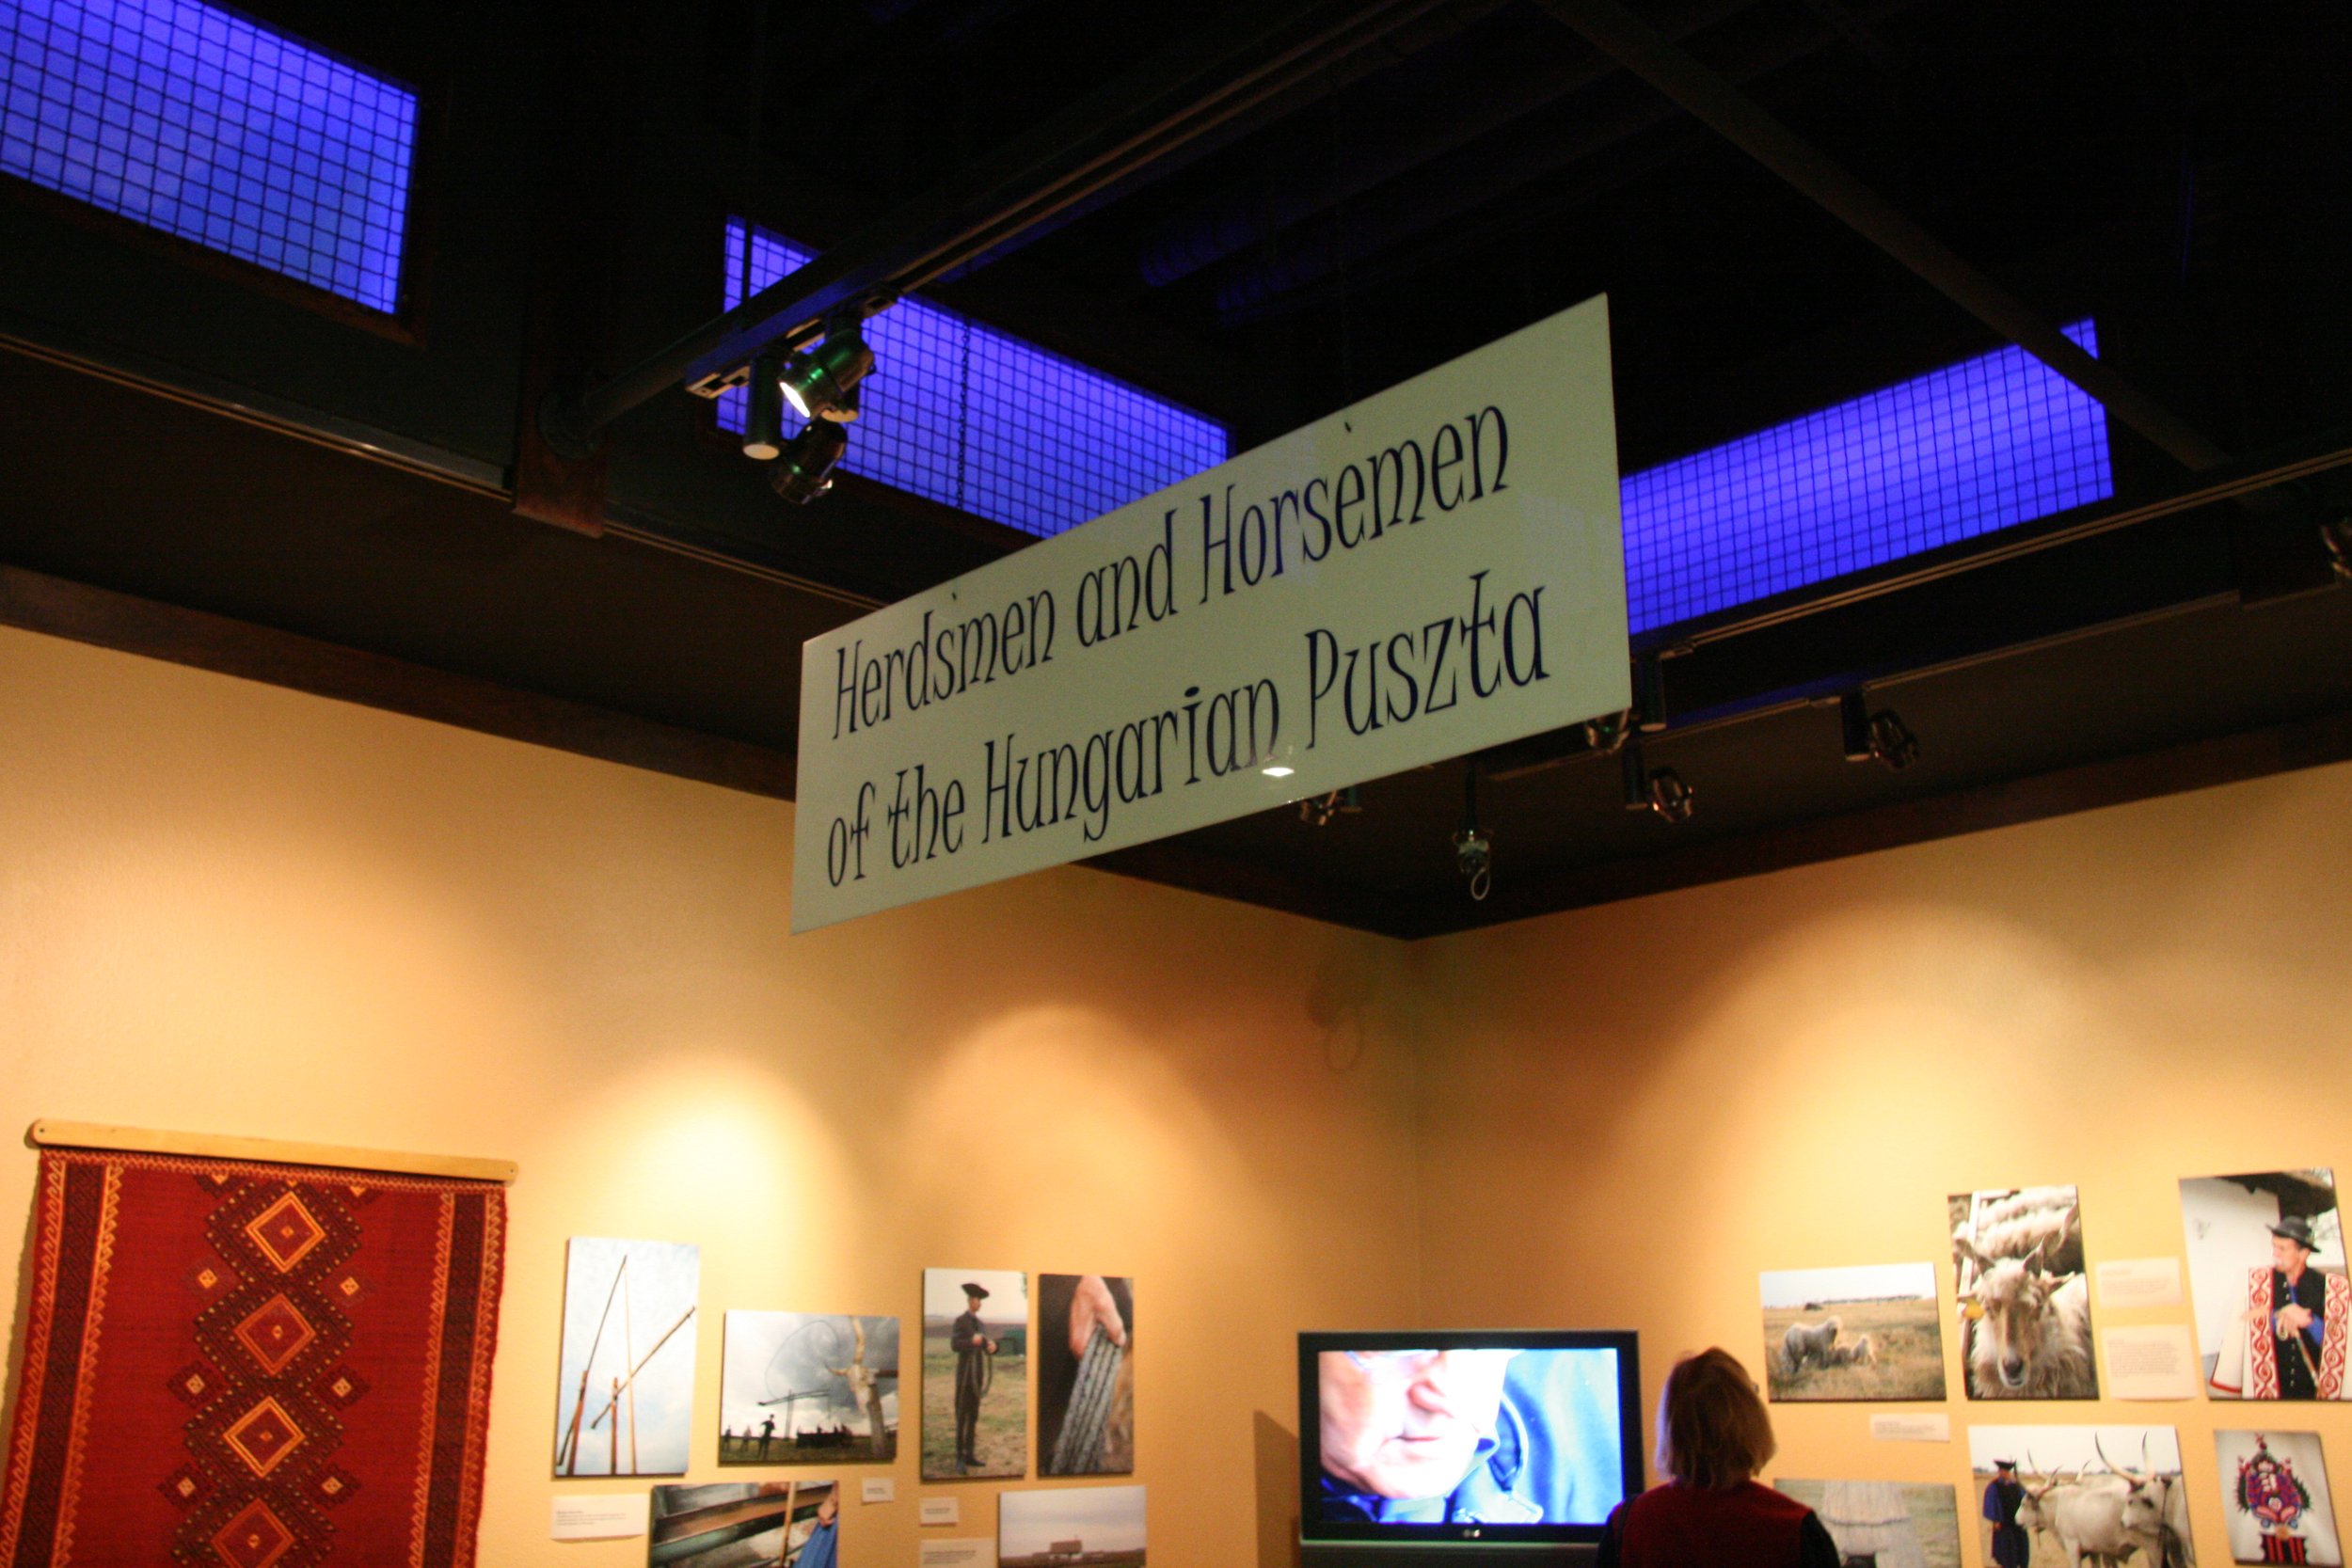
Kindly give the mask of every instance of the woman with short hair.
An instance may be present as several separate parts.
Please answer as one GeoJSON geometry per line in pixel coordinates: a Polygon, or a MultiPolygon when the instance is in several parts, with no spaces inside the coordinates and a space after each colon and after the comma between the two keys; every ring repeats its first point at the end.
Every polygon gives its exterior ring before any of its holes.
{"type": "Polygon", "coordinates": [[[1666,1378],[1659,1404],[1656,1464],[1665,1481],[1621,1505],[1610,1517],[1599,1553],[1599,1568],[1839,1568],[1840,1555],[1820,1518],[1801,1502],[1756,1482],[1753,1477],[1777,1451],[1768,1414],[1753,1381],[1736,1358],[1718,1347],[1677,1360],[1666,1378]]]}

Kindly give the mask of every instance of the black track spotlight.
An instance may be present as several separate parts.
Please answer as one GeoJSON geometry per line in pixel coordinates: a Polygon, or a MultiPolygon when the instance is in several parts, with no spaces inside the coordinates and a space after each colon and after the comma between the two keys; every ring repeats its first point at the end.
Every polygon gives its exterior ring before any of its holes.
{"type": "Polygon", "coordinates": [[[794,355],[783,367],[780,378],[781,394],[803,418],[840,422],[854,420],[859,414],[855,388],[874,369],[874,356],[854,325],[836,330],[812,351],[794,355]]]}
{"type": "Polygon", "coordinates": [[[1359,791],[1357,786],[1350,786],[1318,797],[1311,797],[1299,800],[1298,807],[1301,820],[1316,828],[1327,827],[1337,816],[1360,814],[1361,808],[1359,791]]]}
{"type": "Polygon", "coordinates": [[[2352,583],[2352,514],[2344,514],[2321,525],[2322,542],[2328,554],[2331,567],[2337,578],[2346,583],[2352,583]]]}
{"type": "Polygon", "coordinates": [[[1695,793],[1671,768],[1649,768],[1639,741],[1628,744],[1621,752],[1623,804],[1628,812],[1650,812],[1670,824],[1690,821],[1695,811],[1695,793]]]}
{"type": "Polygon", "coordinates": [[[764,356],[755,361],[747,390],[746,419],[741,439],[741,451],[746,457],[762,462],[774,461],[786,448],[782,426],[783,404],[781,384],[782,361],[776,356],[764,356]]]}
{"type": "Polygon", "coordinates": [[[771,485],[783,499],[794,505],[803,505],[825,494],[832,486],[831,471],[848,448],[848,434],[837,424],[815,420],[785,446],[771,473],[771,485]]]}
{"type": "Polygon", "coordinates": [[[1465,811],[1462,826],[1451,840],[1455,851],[1458,871],[1469,879],[1469,892],[1473,901],[1483,901],[1487,897],[1492,886],[1492,837],[1480,828],[1477,817],[1477,766],[1473,763],[1465,769],[1465,811]]]}
{"type": "Polygon", "coordinates": [[[1865,693],[1857,689],[1844,693],[1839,702],[1843,752],[1847,761],[1855,763],[1876,761],[1891,771],[1902,771],[1919,759],[1920,743],[1897,713],[1890,710],[1869,711],[1865,693]]]}

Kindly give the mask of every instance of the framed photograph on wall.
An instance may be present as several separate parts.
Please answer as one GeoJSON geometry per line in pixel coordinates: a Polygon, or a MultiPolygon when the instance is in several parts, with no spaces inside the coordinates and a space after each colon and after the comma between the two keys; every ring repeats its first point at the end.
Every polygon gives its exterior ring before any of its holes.
{"type": "Polygon", "coordinates": [[[1932,1262],[1764,1272],[1760,1285],[1769,1396],[1774,1402],[1942,1401],[1946,1396],[1940,1310],[1932,1262]]]}
{"type": "Polygon", "coordinates": [[[1962,1568],[1957,1490],[1949,1485],[1906,1484],[1879,1481],[1818,1481],[1781,1479],[1774,1482],[1776,1489],[1812,1508],[1826,1527],[1843,1562],[1871,1564],[1873,1568],[1962,1568]]]}
{"type": "Polygon", "coordinates": [[[736,1310],[725,1313],[718,1459],[721,1465],[892,1461],[896,1457],[899,1404],[899,1320],[888,1317],[736,1310]]]}
{"type": "Polygon", "coordinates": [[[1038,1278],[1038,1442],[1041,1476],[1132,1474],[1135,1468],[1134,1280],[1126,1276],[1042,1274],[1038,1278]]]}
{"type": "Polygon", "coordinates": [[[2352,1279],[2347,1278],[2344,1237],[2331,1170],[2311,1169],[2182,1180],[2180,1190],[2199,1343],[2208,1395],[2218,1400],[2338,1400],[2352,1398],[2352,1380],[2346,1377],[2347,1352],[2352,1346],[2352,1279]]]}
{"type": "Polygon", "coordinates": [[[925,1481],[1025,1476],[1027,1468],[1028,1292],[1026,1274],[1018,1271],[931,1269],[924,1273],[922,1476],[925,1481]]]}
{"type": "Polygon", "coordinates": [[[2303,1563],[2340,1568],[2344,1561],[2318,1433],[2311,1432],[2218,1430],[2214,1433],[2227,1532],[2234,1564],[2303,1563]]]}
{"type": "Polygon", "coordinates": [[[568,1243],[553,1473],[559,1477],[681,1475],[688,1469],[694,1379],[700,1249],[691,1243],[576,1237],[568,1243]]]}
{"type": "Polygon", "coordinates": [[[2069,1185],[1982,1190],[1947,1198],[1966,1392],[1977,1400],[2094,1400],[2099,1394],[2078,1189],[2069,1185]]]}

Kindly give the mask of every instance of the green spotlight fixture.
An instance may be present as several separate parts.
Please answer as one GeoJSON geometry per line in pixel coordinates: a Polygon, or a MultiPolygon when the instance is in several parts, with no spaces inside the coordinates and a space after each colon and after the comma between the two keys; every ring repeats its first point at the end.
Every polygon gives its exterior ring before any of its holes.
{"type": "Polygon", "coordinates": [[[874,356],[855,326],[850,326],[833,332],[815,350],[794,355],[783,367],[780,379],[781,394],[803,418],[846,423],[856,419],[859,411],[854,388],[874,369],[874,356]]]}
{"type": "Polygon", "coordinates": [[[772,356],[764,356],[755,361],[747,390],[746,420],[741,437],[741,451],[746,457],[762,462],[774,461],[785,450],[782,418],[781,361],[772,356]]]}
{"type": "Polygon", "coordinates": [[[832,486],[831,472],[848,447],[848,434],[839,425],[819,420],[813,421],[785,446],[771,474],[771,485],[783,499],[794,505],[806,504],[827,492],[832,486]]]}

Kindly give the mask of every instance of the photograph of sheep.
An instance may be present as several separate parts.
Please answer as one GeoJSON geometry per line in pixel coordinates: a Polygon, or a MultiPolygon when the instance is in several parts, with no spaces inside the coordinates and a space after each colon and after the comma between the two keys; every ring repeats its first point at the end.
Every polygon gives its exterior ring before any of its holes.
{"type": "Polygon", "coordinates": [[[2197,1568],[2175,1428],[2136,1426],[1975,1426],[1968,1434],[1984,1562],[2013,1568],[2081,1568],[2093,1562],[2111,1568],[2197,1568]]]}
{"type": "Polygon", "coordinates": [[[2302,1563],[2343,1568],[2342,1542],[2334,1522],[2319,1434],[2312,1432],[2217,1430],[2215,1434],[2219,1481],[2233,1561],[2239,1564],[2302,1563]]]}
{"type": "Polygon", "coordinates": [[[1941,1323],[1931,1262],[1765,1272],[1759,1276],[1769,1397],[1775,1402],[1941,1401],[1946,1397],[1941,1323]]]}
{"type": "Polygon", "coordinates": [[[1982,1400],[2090,1400],[2099,1395],[2078,1189],[2071,1185],[1981,1190],[1947,1197],[1965,1381],[1968,1397],[1982,1400]]]}
{"type": "Polygon", "coordinates": [[[1962,1568],[1957,1491],[1949,1485],[1906,1484],[1876,1481],[1818,1481],[1781,1479],[1774,1483],[1777,1490],[1811,1507],[1826,1526],[1843,1563],[1869,1563],[1875,1568],[1962,1568]]]}
{"type": "Polygon", "coordinates": [[[2352,1355],[2352,1293],[2332,1171],[2313,1169],[2182,1180],[2180,1187],[2198,1339],[2208,1395],[2218,1400],[2341,1400],[2352,1397],[2345,1368],[2352,1355]]]}

